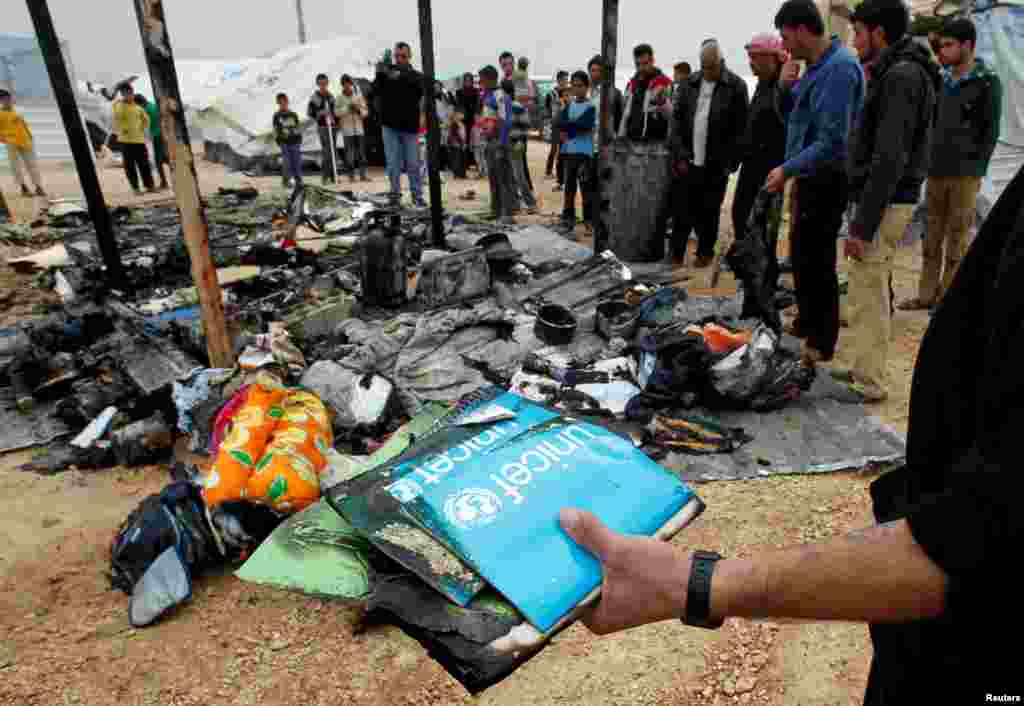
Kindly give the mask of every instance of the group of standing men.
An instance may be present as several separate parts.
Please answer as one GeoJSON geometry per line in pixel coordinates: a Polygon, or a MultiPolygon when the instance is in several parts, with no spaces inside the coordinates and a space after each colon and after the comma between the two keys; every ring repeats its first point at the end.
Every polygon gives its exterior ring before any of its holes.
{"type": "Polygon", "coordinates": [[[751,100],[744,81],[726,67],[716,40],[701,44],[699,72],[687,76],[687,65],[677,65],[674,85],[655,67],[652,47],[640,44],[634,51],[637,73],[628,85],[617,135],[634,143],[665,142],[672,155],[674,176],[669,207],[662,222],[672,219],[672,260],[683,265],[690,232],[697,231],[697,267],[710,264],[718,236],[720,214],[730,174],[740,170],[731,214],[737,238],[744,238],[754,201],[761,190],[780,195],[790,183],[790,249],[799,313],[788,331],[803,340],[803,358],[810,364],[830,363],[836,352],[840,322],[837,246],[845,215],[849,225],[843,253],[850,261],[849,323],[853,331],[851,369],[830,369],[831,374],[857,391],[869,403],[887,398],[887,365],[891,323],[890,282],[893,255],[927,180],[929,218],[919,296],[899,306],[903,309],[927,309],[937,304],[964,255],[978,191],[998,138],[1001,91],[998,79],[975,54],[976,32],[969,19],[952,19],[941,30],[938,64],[926,46],[909,35],[909,12],[901,0],[865,0],[853,14],[856,54],[825,32],[824,21],[813,0],[787,0],[775,18],[779,35],[758,34],[746,47],[758,85],[751,100]],[[797,60],[807,64],[802,78],[797,60]]]}
{"type": "Polygon", "coordinates": [[[820,13],[810,0],[788,0],[776,17],[785,48],[808,66],[801,80],[791,73],[782,77],[787,116],[785,160],[769,172],[766,187],[776,193],[792,178],[790,245],[799,314],[790,331],[804,340],[803,356],[811,365],[833,360],[840,328],[837,241],[845,212],[849,226],[843,252],[849,260],[849,317],[852,351],[850,369],[831,368],[832,376],[849,384],[869,403],[888,398],[887,369],[891,329],[890,283],[894,253],[921,196],[923,184],[928,181],[929,224],[921,295],[902,308],[929,308],[941,297],[933,253],[945,247],[947,287],[964,253],[981,177],[985,173],[998,136],[1001,92],[997,79],[974,54],[977,34],[969,19],[950,20],[940,32],[942,71],[926,46],[909,35],[910,15],[902,0],[865,0],[853,14],[855,55],[836,38],[826,37],[820,13]]]}

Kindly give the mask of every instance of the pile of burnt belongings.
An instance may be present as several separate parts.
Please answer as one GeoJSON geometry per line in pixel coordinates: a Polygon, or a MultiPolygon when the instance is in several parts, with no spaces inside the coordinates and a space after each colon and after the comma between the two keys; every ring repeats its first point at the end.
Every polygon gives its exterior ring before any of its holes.
{"type": "Polygon", "coordinates": [[[777,335],[766,325],[760,324],[751,331],[735,329],[724,323],[711,321],[700,324],[666,326],[640,338],[638,378],[643,392],[630,400],[626,410],[627,419],[648,423],[658,411],[673,408],[690,410],[701,407],[713,410],[750,409],[763,412],[778,409],[797,400],[814,382],[815,370],[803,364],[797,354],[781,346],[777,335]]]}
{"type": "Polygon", "coordinates": [[[280,517],[268,508],[241,502],[223,505],[211,513],[203,501],[200,488],[188,481],[169,484],[161,493],[146,498],[123,522],[111,545],[111,585],[129,595],[129,618],[132,625],[138,627],[149,625],[191,597],[193,579],[205,570],[239,558],[245,551],[261,542],[280,523],[280,517]]]}
{"type": "MultiPolygon", "coordinates": [[[[564,535],[556,520],[561,507],[576,507],[592,511],[618,531],[667,539],[688,525],[703,509],[703,504],[681,480],[638,451],[631,439],[494,386],[469,394],[394,457],[328,489],[325,499],[344,521],[323,522],[323,507],[310,508],[310,522],[300,527],[297,515],[289,529],[291,543],[330,524],[329,536],[352,556],[361,556],[366,579],[365,621],[396,624],[426,647],[428,653],[473,694],[499,682],[543,649],[553,636],[572,623],[597,596],[602,574],[598,562],[564,535]],[[362,539],[366,548],[360,549],[352,534],[362,539]]],[[[357,579],[349,588],[361,588],[357,579]]]]}

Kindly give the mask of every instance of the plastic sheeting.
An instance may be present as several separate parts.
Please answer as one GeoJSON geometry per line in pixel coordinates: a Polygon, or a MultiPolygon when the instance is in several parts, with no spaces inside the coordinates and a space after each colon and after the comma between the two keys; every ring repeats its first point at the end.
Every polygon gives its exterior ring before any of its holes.
{"type": "MultiPolygon", "coordinates": [[[[277,93],[289,94],[292,110],[305,120],[306,105],[315,88],[314,78],[319,72],[330,76],[332,92],[340,92],[339,80],[343,73],[362,78],[372,74],[376,53],[369,39],[347,36],[286,48],[267,58],[238,59],[231,61],[177,61],[181,97],[189,110],[190,129],[199,128],[192,138],[227,144],[236,152],[245,156],[277,153],[278,149],[272,138],[271,118],[275,109],[277,93]]],[[[320,148],[316,131],[310,127],[304,133],[304,151],[319,152],[320,148]]],[[[146,71],[139,71],[140,79],[134,83],[136,91],[148,96],[154,95],[146,71]]]]}

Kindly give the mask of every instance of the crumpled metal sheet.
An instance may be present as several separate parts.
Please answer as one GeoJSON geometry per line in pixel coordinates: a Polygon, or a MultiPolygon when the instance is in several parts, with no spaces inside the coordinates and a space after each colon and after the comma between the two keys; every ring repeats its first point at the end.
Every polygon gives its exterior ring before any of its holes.
{"type": "Polygon", "coordinates": [[[752,442],[730,454],[699,456],[672,454],[661,463],[688,481],[739,480],[778,475],[824,473],[865,468],[870,465],[902,461],[906,453],[905,437],[869,414],[868,408],[857,403],[850,392],[826,375],[819,375],[811,389],[799,400],[783,409],[763,414],[751,411],[707,413],[728,427],[739,427],[755,438],[752,442]]]}
{"type": "Polygon", "coordinates": [[[199,362],[179,349],[168,345],[161,346],[149,341],[136,341],[132,346],[126,349],[120,354],[118,362],[131,381],[147,396],[190,374],[197,368],[202,367],[199,362]]]}
{"type": "Polygon", "coordinates": [[[59,402],[55,401],[44,403],[37,401],[33,409],[25,414],[16,408],[14,390],[10,387],[0,387],[0,428],[4,429],[0,437],[0,452],[9,452],[42,445],[61,437],[72,435],[73,431],[60,419],[54,416],[59,402]]]}

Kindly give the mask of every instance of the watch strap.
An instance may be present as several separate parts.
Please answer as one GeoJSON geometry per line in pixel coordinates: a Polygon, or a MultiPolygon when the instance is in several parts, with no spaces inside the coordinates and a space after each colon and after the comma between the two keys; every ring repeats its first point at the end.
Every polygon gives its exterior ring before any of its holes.
{"type": "Polygon", "coordinates": [[[691,626],[712,629],[716,629],[722,626],[724,619],[710,622],[710,609],[711,585],[715,564],[723,557],[715,552],[697,551],[692,555],[691,570],[688,583],[686,612],[683,622],[691,626]]]}

